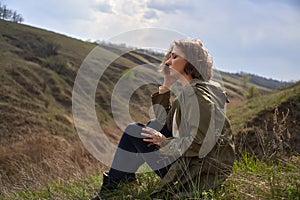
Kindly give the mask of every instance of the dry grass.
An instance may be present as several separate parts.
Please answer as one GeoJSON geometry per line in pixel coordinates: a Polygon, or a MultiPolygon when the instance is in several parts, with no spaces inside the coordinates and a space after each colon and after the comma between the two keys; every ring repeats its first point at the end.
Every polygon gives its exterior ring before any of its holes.
{"type": "Polygon", "coordinates": [[[27,190],[42,187],[50,181],[56,180],[58,176],[61,179],[67,180],[72,178],[79,177],[95,169],[96,166],[100,167],[99,163],[87,153],[83,146],[82,146],[78,140],[68,141],[60,136],[42,135],[31,135],[26,138],[9,146],[1,146],[0,151],[0,177],[1,183],[0,193],[4,195],[16,190],[27,190]]]}
{"type": "Polygon", "coordinates": [[[300,116],[300,112],[296,109],[300,104],[297,97],[288,101],[281,104],[270,110],[266,110],[260,113],[258,113],[256,117],[246,123],[245,128],[236,134],[235,139],[236,148],[239,153],[246,151],[262,159],[280,159],[285,158],[291,156],[293,152],[300,153],[299,148],[299,143],[300,139],[299,137],[300,123],[296,119],[300,116]]]}

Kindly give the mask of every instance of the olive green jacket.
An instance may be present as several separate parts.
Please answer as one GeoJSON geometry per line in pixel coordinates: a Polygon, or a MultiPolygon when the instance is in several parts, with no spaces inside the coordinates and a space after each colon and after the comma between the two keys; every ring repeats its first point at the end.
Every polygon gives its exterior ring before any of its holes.
{"type": "Polygon", "coordinates": [[[228,100],[226,94],[219,84],[213,81],[205,82],[198,79],[193,79],[190,84],[187,84],[173,102],[170,101],[170,91],[162,94],[156,93],[152,95],[152,102],[156,118],[161,124],[166,124],[168,129],[178,137],[171,137],[166,139],[162,144],[160,150],[161,154],[175,158],[176,161],[172,164],[168,172],[162,180],[158,188],[152,194],[152,196],[161,197],[168,196],[174,198],[181,198],[194,197],[195,193],[201,194],[202,191],[215,188],[221,184],[231,172],[234,160],[234,148],[230,124],[225,113],[225,105],[228,100]]]}

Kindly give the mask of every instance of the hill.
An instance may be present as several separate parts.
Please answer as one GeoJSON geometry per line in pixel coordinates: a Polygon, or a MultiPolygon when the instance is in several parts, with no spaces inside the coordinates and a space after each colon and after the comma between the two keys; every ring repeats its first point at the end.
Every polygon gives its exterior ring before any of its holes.
{"type": "Polygon", "coordinates": [[[300,119],[300,113],[299,109],[300,103],[300,82],[297,83],[273,92],[269,94],[251,99],[243,105],[235,107],[236,108],[230,110],[229,114],[229,118],[232,118],[232,124],[236,134],[235,138],[238,151],[242,152],[245,150],[261,158],[281,158],[288,157],[296,153],[300,153],[299,143],[300,145],[300,123],[298,119],[300,119]],[[239,114],[239,118],[235,117],[239,114]]]}
{"type": "Polygon", "coordinates": [[[76,136],[71,113],[71,98],[73,82],[76,72],[85,56],[95,45],[72,39],[65,36],[23,25],[8,22],[0,20],[0,27],[0,67],[1,86],[0,101],[1,130],[0,161],[1,193],[15,189],[38,186],[54,178],[70,178],[89,170],[90,164],[97,166],[97,162],[85,150],[76,136]]]}
{"type": "Polygon", "coordinates": [[[234,107],[243,103],[248,99],[265,94],[270,93],[271,91],[289,84],[288,82],[284,82],[271,79],[269,79],[256,75],[244,73],[230,73],[221,71],[220,74],[222,75],[222,79],[227,92],[229,95],[231,102],[228,107],[229,108],[230,108],[234,107]]]}
{"type": "MultiPolygon", "coordinates": [[[[100,123],[111,141],[116,142],[122,132],[114,122],[110,105],[112,92],[117,81],[127,72],[131,69],[142,64],[153,63],[153,68],[148,68],[149,75],[157,76],[156,66],[160,63],[161,56],[147,53],[137,50],[128,49],[114,45],[97,45],[93,43],[82,41],[52,32],[24,25],[0,20],[0,78],[1,82],[0,89],[0,139],[0,185],[1,183],[0,193],[5,194],[12,190],[38,187],[52,180],[61,179],[66,180],[84,175],[103,167],[95,158],[91,156],[83,146],[75,130],[72,115],[72,91],[78,69],[86,57],[96,46],[100,54],[99,60],[106,60],[117,55],[121,52],[127,52],[111,63],[99,81],[95,99],[95,105],[100,123]]],[[[134,121],[146,122],[149,117],[148,113],[150,105],[149,95],[156,90],[157,85],[151,84],[137,89],[130,100],[130,113],[134,121]]],[[[244,87],[239,77],[228,73],[221,73],[223,78],[226,89],[231,99],[232,106],[246,101],[248,88],[244,87]]],[[[273,87],[272,80],[269,85],[256,85],[254,81],[249,84],[257,89],[257,94],[269,93],[273,87]]]]}
{"type": "Polygon", "coordinates": [[[269,89],[276,89],[285,85],[288,85],[289,83],[289,82],[274,80],[274,79],[262,77],[254,74],[250,74],[245,72],[235,73],[222,72],[224,76],[227,75],[236,80],[239,80],[243,79],[243,74],[246,74],[248,77],[248,83],[253,84],[254,84],[257,86],[258,86],[269,89]]]}
{"type": "MultiPolygon", "coordinates": [[[[10,190],[37,186],[58,178],[65,179],[72,178],[103,167],[100,163],[87,152],[76,133],[72,116],[72,91],[77,71],[85,58],[97,45],[92,43],[85,42],[62,35],[32,27],[0,20],[0,78],[1,82],[0,105],[1,129],[0,136],[1,140],[0,161],[1,193],[10,190]]],[[[113,122],[110,107],[110,102],[114,84],[124,73],[128,69],[143,63],[147,63],[159,60],[150,55],[143,57],[137,53],[131,52],[116,60],[109,66],[100,80],[96,95],[96,102],[97,112],[101,123],[111,139],[116,142],[121,132],[113,122]]],[[[140,98],[130,104],[134,106],[139,102],[148,102],[148,95],[151,88],[137,90],[136,93],[140,98]]],[[[101,56],[100,60],[113,56],[114,52],[98,46],[101,56]]],[[[136,118],[142,120],[146,118],[146,110],[135,109],[137,114],[136,118]]]]}

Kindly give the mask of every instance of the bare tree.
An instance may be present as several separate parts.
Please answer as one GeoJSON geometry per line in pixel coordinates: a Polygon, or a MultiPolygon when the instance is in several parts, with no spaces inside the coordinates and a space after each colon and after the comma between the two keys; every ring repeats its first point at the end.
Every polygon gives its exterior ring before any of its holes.
{"type": "Polygon", "coordinates": [[[6,5],[3,5],[2,7],[2,11],[1,15],[2,13],[1,18],[3,19],[7,19],[8,10],[6,5]]]}
{"type": "Polygon", "coordinates": [[[14,11],[10,9],[8,9],[6,5],[3,5],[0,1],[0,19],[11,21],[13,22],[20,23],[24,21],[24,17],[23,19],[22,15],[18,14],[17,11],[14,11]]]}
{"type": "Polygon", "coordinates": [[[16,11],[14,11],[12,16],[12,20],[13,22],[17,22],[17,19],[18,15],[16,11]]]}
{"type": "Polygon", "coordinates": [[[0,1],[0,19],[2,19],[3,11],[2,3],[0,1]]]}
{"type": "Polygon", "coordinates": [[[13,21],[11,22],[21,23],[25,20],[23,18],[22,15],[16,13],[18,12],[14,11],[11,19],[13,21]]]}
{"type": "Polygon", "coordinates": [[[246,89],[248,85],[249,79],[249,75],[247,73],[243,72],[242,71],[241,77],[242,75],[241,79],[243,88],[245,88],[246,89]]]}

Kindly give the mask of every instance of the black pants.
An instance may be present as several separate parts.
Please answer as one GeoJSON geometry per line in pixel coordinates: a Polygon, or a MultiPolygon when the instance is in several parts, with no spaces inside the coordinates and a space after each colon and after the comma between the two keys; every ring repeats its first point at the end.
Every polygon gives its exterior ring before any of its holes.
{"type": "MultiPolygon", "coordinates": [[[[155,145],[148,142],[144,142],[141,135],[142,129],[145,125],[138,123],[133,123],[128,125],[123,134],[119,142],[118,147],[115,153],[112,165],[109,171],[108,175],[112,177],[120,180],[125,179],[130,179],[135,178],[135,173],[141,165],[145,162],[150,166],[155,173],[161,177],[164,177],[171,165],[172,161],[168,157],[164,156],[159,153],[159,148],[155,145]]],[[[154,120],[150,120],[146,126],[150,127],[160,132],[167,137],[171,137],[172,133],[164,126],[154,120]]]]}

